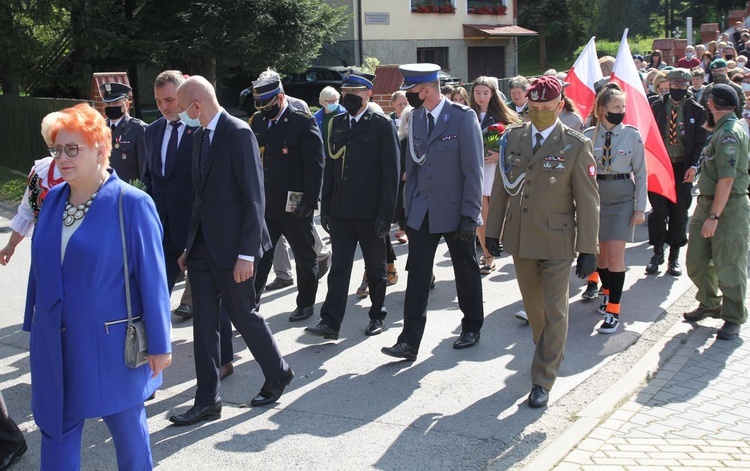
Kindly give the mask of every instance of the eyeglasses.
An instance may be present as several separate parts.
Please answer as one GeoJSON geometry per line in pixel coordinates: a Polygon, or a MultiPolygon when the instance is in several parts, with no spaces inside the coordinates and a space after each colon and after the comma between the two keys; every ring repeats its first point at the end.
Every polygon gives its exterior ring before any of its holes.
{"type": "Polygon", "coordinates": [[[52,146],[47,149],[50,154],[54,159],[59,159],[62,155],[63,150],[68,157],[76,157],[79,152],[79,148],[83,147],[87,147],[86,145],[72,144],[68,144],[64,146],[52,146]]]}
{"type": "Polygon", "coordinates": [[[677,83],[673,82],[671,83],[670,84],[670,88],[677,89],[688,89],[689,87],[690,86],[686,83],[677,83]]]}
{"type": "Polygon", "coordinates": [[[267,111],[272,109],[274,105],[278,104],[278,96],[276,96],[270,101],[263,105],[263,101],[257,101],[257,99],[254,103],[256,110],[261,111],[267,111]]]}

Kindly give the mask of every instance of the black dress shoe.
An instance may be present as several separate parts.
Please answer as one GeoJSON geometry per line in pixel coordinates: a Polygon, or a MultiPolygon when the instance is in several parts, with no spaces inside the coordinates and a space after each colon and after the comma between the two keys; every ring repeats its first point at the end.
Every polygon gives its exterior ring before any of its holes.
{"type": "Polygon", "coordinates": [[[191,318],[193,317],[192,310],[192,306],[187,304],[180,304],[173,312],[174,315],[184,318],[191,318]]]}
{"type": "Polygon", "coordinates": [[[539,408],[547,406],[549,397],[548,391],[544,388],[538,385],[533,385],[531,392],[528,398],[528,402],[530,407],[535,408],[539,408]]]}
{"type": "Polygon", "coordinates": [[[270,404],[276,402],[280,398],[284,391],[285,387],[289,385],[294,376],[294,374],[290,367],[286,373],[286,374],[279,379],[273,382],[266,382],[256,397],[251,400],[251,406],[260,406],[270,404]]]}
{"type": "Polygon", "coordinates": [[[406,343],[399,343],[391,347],[385,347],[381,349],[381,352],[389,356],[399,358],[403,358],[410,361],[415,361],[417,357],[418,353],[418,349],[414,348],[406,343]]]}
{"type": "Polygon", "coordinates": [[[458,339],[454,342],[453,347],[455,349],[463,349],[471,347],[475,345],[480,339],[480,332],[462,332],[458,339]]]}
{"type": "Polygon", "coordinates": [[[740,331],[740,324],[735,323],[726,321],[723,325],[719,330],[717,334],[717,338],[723,340],[730,340],[735,339],[738,335],[740,331]]]}
{"type": "Polygon", "coordinates": [[[293,322],[304,320],[310,318],[314,313],[314,306],[308,307],[300,307],[296,308],[294,312],[290,316],[288,321],[293,322]]]}
{"type": "Polygon", "coordinates": [[[26,452],[28,448],[25,439],[17,449],[0,459],[0,470],[4,470],[10,467],[15,460],[20,457],[26,452]]]}
{"type": "Polygon", "coordinates": [[[221,416],[222,402],[218,402],[208,406],[201,406],[195,405],[186,412],[182,414],[175,414],[168,419],[174,424],[180,426],[187,425],[191,425],[202,421],[219,419],[221,416]]]}
{"type": "Polygon", "coordinates": [[[377,335],[383,332],[384,328],[384,321],[375,319],[370,321],[364,333],[368,336],[372,336],[377,335]]]}
{"type": "Polygon", "coordinates": [[[272,282],[265,286],[265,291],[272,291],[288,287],[293,285],[295,281],[291,280],[279,279],[281,278],[277,278],[272,282]]]}
{"type": "Polygon", "coordinates": [[[220,367],[220,380],[223,380],[229,376],[233,374],[233,370],[234,370],[232,362],[228,362],[220,367]]]}
{"type": "Polygon", "coordinates": [[[325,338],[326,339],[331,339],[335,340],[338,339],[339,332],[330,327],[322,322],[319,323],[319,324],[313,327],[309,327],[305,328],[305,332],[311,335],[325,338]]]}
{"type": "Polygon", "coordinates": [[[646,268],[645,272],[648,274],[654,274],[658,272],[660,264],[664,263],[664,254],[663,253],[659,254],[655,254],[651,259],[649,263],[646,268]]]}
{"type": "Polygon", "coordinates": [[[682,275],[682,269],[680,264],[678,260],[669,260],[668,263],[668,268],[667,272],[671,275],[677,277],[682,275]]]}
{"type": "Polygon", "coordinates": [[[329,252],[326,257],[321,260],[317,262],[318,272],[317,279],[320,280],[325,276],[328,271],[330,267],[331,258],[332,256],[330,252],[329,252]]]}

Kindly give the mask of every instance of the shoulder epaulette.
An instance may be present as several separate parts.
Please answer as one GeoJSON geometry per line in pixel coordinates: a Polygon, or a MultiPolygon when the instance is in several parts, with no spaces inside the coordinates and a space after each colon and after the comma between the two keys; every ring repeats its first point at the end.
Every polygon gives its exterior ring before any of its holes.
{"type": "Polygon", "coordinates": [[[460,109],[463,111],[467,111],[472,108],[469,107],[469,106],[454,102],[451,101],[450,103],[451,105],[460,109]]]}
{"type": "Polygon", "coordinates": [[[292,107],[291,106],[292,111],[296,114],[302,116],[307,119],[311,118],[312,114],[309,112],[305,110],[292,107]]]}
{"type": "Polygon", "coordinates": [[[148,124],[140,119],[133,117],[131,117],[130,121],[129,121],[144,127],[148,124]]]}
{"type": "Polygon", "coordinates": [[[564,130],[565,134],[575,138],[581,142],[584,143],[589,140],[588,138],[579,132],[565,126],[564,130]]]}

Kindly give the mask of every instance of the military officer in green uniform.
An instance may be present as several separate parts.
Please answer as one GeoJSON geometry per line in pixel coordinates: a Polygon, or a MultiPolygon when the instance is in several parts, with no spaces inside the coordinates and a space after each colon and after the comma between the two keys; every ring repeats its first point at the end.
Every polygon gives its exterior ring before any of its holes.
{"type": "Polygon", "coordinates": [[[112,149],[110,159],[110,165],[117,172],[119,179],[130,183],[140,179],[145,168],[146,156],[146,144],[145,131],[147,124],[139,119],[129,116],[128,111],[131,102],[128,97],[133,90],[128,85],[117,82],[105,82],[99,88],[100,94],[105,105],[104,111],[107,118],[107,124],[112,130],[112,149]]]}
{"type": "Polygon", "coordinates": [[[548,392],[555,382],[563,356],[568,327],[568,297],[570,269],[574,258],[579,252],[576,273],[580,278],[587,278],[595,269],[598,249],[599,197],[591,140],[559,122],[558,116],[565,104],[561,101],[562,84],[555,77],[543,76],[534,80],[527,92],[530,122],[510,127],[503,137],[504,143],[490,201],[486,232],[487,247],[496,255],[500,255],[499,240],[501,233],[505,250],[512,255],[518,282],[536,346],[531,372],[532,388],[528,401],[531,407],[544,407],[548,401],[548,392]]]}
{"type": "Polygon", "coordinates": [[[744,303],[747,286],[747,264],[748,238],[750,231],[750,201],[747,195],[748,182],[748,139],[733,111],[739,100],[733,89],[725,84],[718,84],[712,87],[707,106],[715,121],[714,132],[702,153],[701,176],[698,183],[699,194],[698,201],[689,229],[689,238],[686,264],[689,276],[698,289],[696,297],[700,304],[695,310],[684,314],[685,321],[695,322],[708,317],[720,318],[725,321],[717,335],[719,339],[729,340],[737,337],[741,326],[747,319],[747,308],[744,303]]]}
{"type": "Polygon", "coordinates": [[[707,110],[707,104],[712,88],[720,83],[727,84],[736,91],[738,98],[737,104],[734,109],[737,118],[741,118],[745,103],[745,97],[744,92],[741,86],[728,79],[728,63],[723,59],[716,59],[711,63],[710,68],[714,81],[705,88],[701,96],[700,103],[707,110]]]}

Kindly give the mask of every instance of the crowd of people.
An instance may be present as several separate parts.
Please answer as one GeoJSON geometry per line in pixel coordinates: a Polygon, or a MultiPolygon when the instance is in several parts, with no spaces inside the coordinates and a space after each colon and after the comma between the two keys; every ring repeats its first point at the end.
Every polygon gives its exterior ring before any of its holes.
{"type": "MultiPolygon", "coordinates": [[[[239,332],[266,378],[251,406],[276,403],[294,376],[260,311],[262,292],[292,285],[290,262],[276,264],[291,249],[296,265],[297,299],[288,321],[301,322],[313,317],[319,281],[326,275],[327,290],[317,323],[303,329],[310,336],[337,340],[345,313],[356,248],[361,247],[366,272],[357,293],[372,301],[364,334],[372,337],[386,330],[386,289],[399,281],[390,232],[409,248],[402,330],[395,345],[381,349],[386,356],[415,361],[424,335],[437,246],[444,239],[449,251],[462,318],[454,349],[472,348],[479,342],[484,318],[482,278],[495,270],[495,256],[511,254],[525,309],[517,315],[530,325],[535,348],[528,405],[545,407],[563,359],[568,327],[570,267],[587,284],[582,299],[601,299],[599,334],[613,334],[619,329],[626,267],[625,247],[634,239],[634,227],[647,221],[653,253],[645,274],[658,273],[668,245],[668,274],[681,277],[680,250],[687,245],[687,272],[698,288],[699,307],[683,316],[691,322],[717,316],[725,320],[717,338],[734,339],[745,320],[746,262],[750,216],[746,95],[750,96],[750,69],[744,69],[750,49],[750,32],[742,29],[734,40],[688,47],[675,68],[665,63],[661,51],[633,56],[675,175],[676,202],[649,190],[646,153],[642,131],[625,123],[626,93],[616,84],[602,79],[590,115],[584,117],[565,93],[565,74],[551,70],[532,80],[521,76],[510,78],[507,99],[494,77],[477,77],[469,87],[440,87],[437,64],[401,65],[403,84],[392,96],[390,116],[372,101],[373,75],[353,70],[343,78],[339,91],[329,86],[320,93],[320,110],[313,115],[305,103],[285,94],[279,73],[264,70],[244,99],[255,111],[248,122],[233,117],[219,104],[213,85],[204,78],[167,70],[154,81],[154,96],[162,117],[149,125],[128,115],[130,87],[106,82],[100,89],[107,119],[85,103],[50,114],[42,121],[42,134],[51,155],[35,162],[7,245],[0,252],[0,265],[8,263],[21,240],[34,234],[24,329],[30,331],[33,416],[42,433],[42,468],[80,465],[81,432],[85,418],[102,417],[113,435],[119,469],[149,469],[153,467],[143,402],[153,396],[170,361],[170,292],[187,269],[190,293],[173,314],[192,319],[197,387],[193,406],[168,418],[177,427],[221,417],[220,381],[232,374],[232,328],[239,332]],[[127,366],[123,357],[135,322],[146,326],[148,351],[145,364],[127,366]],[[320,227],[330,235],[331,250],[321,241],[313,214],[320,209],[320,227]],[[688,231],[688,215],[698,174],[698,203],[688,231]],[[278,277],[267,284],[272,268],[278,277]]],[[[7,466],[27,449],[20,432],[6,412],[0,420],[12,444],[7,466]]],[[[614,60],[604,57],[600,62],[606,78],[614,60]]]]}

